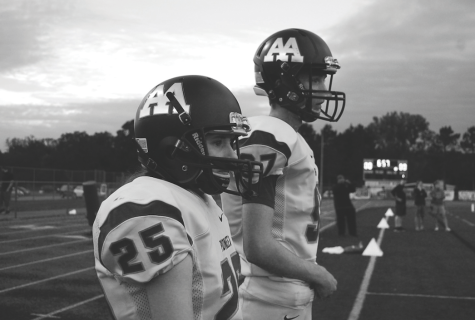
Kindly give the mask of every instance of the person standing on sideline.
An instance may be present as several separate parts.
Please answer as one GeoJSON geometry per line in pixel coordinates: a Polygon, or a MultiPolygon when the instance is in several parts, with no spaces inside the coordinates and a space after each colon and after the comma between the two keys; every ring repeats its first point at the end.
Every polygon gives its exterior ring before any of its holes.
{"type": "Polygon", "coordinates": [[[438,220],[439,216],[442,216],[443,221],[445,225],[445,231],[450,232],[451,230],[448,225],[448,221],[446,215],[446,211],[444,201],[445,197],[444,186],[444,182],[441,180],[436,180],[434,183],[434,189],[430,192],[431,200],[432,211],[434,215],[435,221],[435,231],[439,230],[438,224],[438,220]]]}
{"type": "Polygon", "coordinates": [[[423,187],[423,184],[421,180],[417,181],[416,187],[413,191],[413,193],[414,203],[416,207],[415,222],[415,227],[416,231],[419,231],[424,229],[424,223],[425,207],[426,203],[425,202],[425,198],[427,197],[427,193],[423,187]]]}
{"type": "MultiPolygon", "coordinates": [[[[120,320],[155,319],[175,319],[184,320],[203,319],[242,320],[238,296],[238,280],[240,273],[240,260],[232,241],[227,219],[211,195],[232,191],[228,190],[231,172],[237,176],[262,174],[262,164],[238,159],[239,149],[237,142],[238,136],[246,136],[250,128],[235,97],[224,85],[213,79],[202,76],[181,76],[164,81],[150,90],[137,109],[134,125],[137,151],[142,170],[133,175],[127,182],[102,202],[93,225],[93,240],[96,272],[114,319],[120,320]]],[[[241,182],[242,187],[237,194],[246,195],[248,191],[241,182]]]]}
{"type": "Polygon", "coordinates": [[[1,180],[0,199],[0,213],[7,214],[9,214],[10,210],[11,193],[12,193],[14,181],[14,177],[12,172],[11,169],[4,167],[1,168],[2,174],[1,180]]]}
{"type": "Polygon", "coordinates": [[[350,193],[355,192],[355,187],[350,181],[345,179],[344,175],[337,175],[337,184],[332,188],[333,193],[333,197],[334,205],[336,215],[338,234],[343,237],[346,233],[346,229],[348,229],[348,234],[354,237],[358,237],[357,236],[356,211],[350,198],[350,193]]]}
{"type": "Polygon", "coordinates": [[[404,231],[403,224],[403,219],[406,214],[406,194],[404,190],[405,182],[405,180],[401,180],[399,184],[394,188],[392,189],[391,193],[395,199],[396,200],[395,207],[395,226],[394,231],[399,232],[404,231]]]}
{"type": "Polygon", "coordinates": [[[260,44],[254,57],[256,86],[254,90],[257,95],[268,96],[271,111],[268,116],[249,117],[252,130],[248,138],[240,139],[241,158],[263,162],[264,168],[260,196],[244,199],[226,194],[222,195],[223,211],[228,217],[234,242],[242,260],[242,272],[245,278],[240,287],[240,302],[245,320],[270,320],[283,319],[312,320],[312,302],[315,296],[321,299],[329,297],[337,289],[337,282],[331,273],[316,262],[319,238],[321,197],[318,188],[318,171],[312,150],[298,131],[303,122],[313,122],[318,119],[337,122],[344,109],[345,93],[331,90],[333,76],[340,67],[324,40],[312,32],[300,29],[287,29],[273,34],[260,44]],[[327,76],[330,86],[327,90],[327,76]]]}

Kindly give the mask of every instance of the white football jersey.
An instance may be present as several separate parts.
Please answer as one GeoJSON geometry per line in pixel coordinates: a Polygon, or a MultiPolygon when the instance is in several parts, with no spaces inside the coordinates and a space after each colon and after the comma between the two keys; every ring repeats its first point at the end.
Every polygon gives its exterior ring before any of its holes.
{"type": "Polygon", "coordinates": [[[150,306],[154,302],[148,300],[143,284],[170,270],[190,254],[193,260],[193,271],[192,294],[194,319],[236,319],[241,317],[238,305],[238,280],[240,273],[240,259],[233,245],[227,220],[212,197],[205,195],[206,200],[169,182],[149,177],[140,177],[121,187],[102,203],[93,226],[95,268],[106,297],[116,319],[151,320],[150,306]]]}
{"type": "MultiPolygon", "coordinates": [[[[248,138],[242,140],[240,145],[242,158],[255,160],[263,163],[264,176],[277,176],[275,191],[274,208],[274,214],[272,232],[273,237],[286,248],[302,259],[315,262],[317,252],[319,235],[320,197],[317,186],[318,182],[318,169],[315,163],[313,152],[302,136],[298,133],[287,123],[277,118],[268,116],[257,116],[248,118],[251,125],[252,130],[248,138]]],[[[242,275],[247,276],[275,276],[247,261],[244,254],[241,223],[242,219],[242,201],[240,197],[227,194],[221,194],[222,204],[224,213],[228,218],[234,243],[242,259],[242,275]]]]}

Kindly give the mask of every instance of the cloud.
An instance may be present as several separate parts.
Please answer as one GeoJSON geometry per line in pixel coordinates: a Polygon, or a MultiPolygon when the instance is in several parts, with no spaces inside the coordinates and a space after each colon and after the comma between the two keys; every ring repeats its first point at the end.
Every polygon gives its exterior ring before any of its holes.
{"type": "MultiPolygon", "coordinates": [[[[91,135],[100,132],[107,131],[114,135],[120,130],[122,125],[126,122],[133,119],[141,99],[132,99],[130,100],[112,100],[104,102],[100,102],[84,104],[75,104],[59,106],[35,105],[24,105],[4,106],[0,107],[0,137],[2,137],[2,144],[9,138],[23,138],[31,135],[38,139],[48,138],[57,139],[62,133],[69,133],[77,131],[84,131],[91,135]]],[[[5,150],[5,146],[0,144],[0,149],[5,150]]]]}
{"type": "Polygon", "coordinates": [[[468,122],[462,120],[466,106],[475,100],[475,94],[470,85],[475,79],[475,3],[471,1],[434,1],[430,2],[402,0],[404,1],[376,2],[367,6],[352,18],[329,30],[328,42],[335,57],[341,61],[342,68],[335,77],[335,84],[348,95],[347,109],[341,121],[345,124],[350,119],[358,123],[368,124],[373,116],[381,116],[390,111],[401,111],[424,115],[434,131],[443,125],[455,125],[460,132],[466,129],[468,122]]]}
{"type": "Polygon", "coordinates": [[[0,72],[10,71],[24,66],[33,65],[49,58],[53,48],[48,46],[49,36],[51,29],[59,20],[66,19],[74,4],[73,1],[50,0],[46,1],[34,0],[29,1],[3,0],[0,7],[0,72]]]}

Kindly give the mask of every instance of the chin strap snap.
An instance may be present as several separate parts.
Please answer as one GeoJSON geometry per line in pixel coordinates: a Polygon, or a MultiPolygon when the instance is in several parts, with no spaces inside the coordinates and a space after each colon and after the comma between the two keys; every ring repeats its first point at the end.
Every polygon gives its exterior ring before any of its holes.
{"type": "Polygon", "coordinates": [[[167,91],[166,95],[169,100],[171,104],[177,111],[179,115],[179,118],[183,125],[190,126],[191,126],[191,118],[187,112],[186,114],[186,112],[175,97],[173,93],[167,91]]]}

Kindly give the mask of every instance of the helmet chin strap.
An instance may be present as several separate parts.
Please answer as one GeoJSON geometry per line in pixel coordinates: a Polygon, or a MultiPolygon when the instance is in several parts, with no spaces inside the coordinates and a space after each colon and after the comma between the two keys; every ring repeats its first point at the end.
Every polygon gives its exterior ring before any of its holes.
{"type": "Polygon", "coordinates": [[[319,116],[312,116],[312,112],[305,112],[307,108],[311,110],[311,100],[307,99],[303,91],[305,88],[301,82],[293,75],[287,62],[282,62],[280,66],[281,72],[280,80],[277,80],[273,90],[269,90],[268,96],[270,100],[275,102],[297,115],[304,121],[309,122],[315,121],[319,116]]]}

